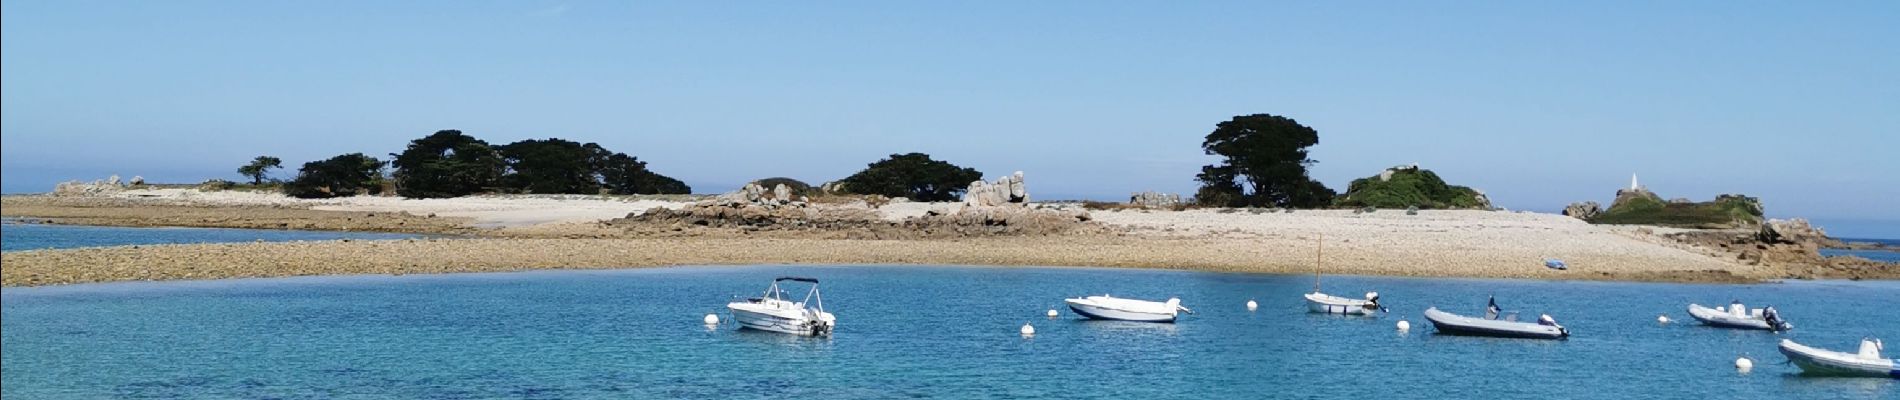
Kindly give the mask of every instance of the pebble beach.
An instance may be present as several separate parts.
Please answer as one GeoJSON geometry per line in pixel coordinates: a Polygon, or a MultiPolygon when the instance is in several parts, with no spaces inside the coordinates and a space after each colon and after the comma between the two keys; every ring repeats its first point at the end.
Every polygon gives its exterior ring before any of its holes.
{"type": "MultiPolygon", "coordinates": [[[[1558,215],[1519,212],[1427,210],[1411,216],[1399,209],[1360,214],[1349,210],[1304,210],[1293,212],[1235,209],[1088,211],[1094,229],[1078,233],[947,238],[856,239],[811,233],[720,230],[666,237],[624,232],[603,221],[656,208],[684,208],[693,200],[587,196],[536,197],[530,196],[424,200],[372,197],[311,201],[253,192],[135,191],[97,197],[7,196],[3,209],[6,217],[43,219],[48,222],[132,226],[274,227],[451,234],[456,237],[389,241],[333,241],[132,246],[7,252],[1,285],[28,286],[137,280],[170,280],[355,274],[402,274],[695,265],[786,264],[900,264],[1129,267],[1265,273],[1311,274],[1321,250],[1320,273],[1365,275],[1692,282],[1748,282],[1789,277],[1860,277],[1780,266],[1744,264],[1661,238],[1649,229],[1594,225],[1558,215]],[[1544,258],[1564,259],[1572,268],[1562,271],[1544,268],[1544,258]]],[[[891,220],[956,208],[951,203],[893,203],[875,209],[891,220]]]]}

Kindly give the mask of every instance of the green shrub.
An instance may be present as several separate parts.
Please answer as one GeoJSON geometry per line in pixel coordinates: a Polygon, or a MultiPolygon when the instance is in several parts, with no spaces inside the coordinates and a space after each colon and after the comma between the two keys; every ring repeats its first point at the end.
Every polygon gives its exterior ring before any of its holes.
{"type": "Polygon", "coordinates": [[[1398,209],[1412,207],[1423,209],[1442,209],[1485,208],[1489,206],[1476,190],[1463,186],[1449,185],[1432,171],[1418,168],[1393,168],[1390,179],[1382,180],[1377,175],[1352,181],[1346,193],[1335,202],[1336,207],[1369,207],[1398,209]]]}

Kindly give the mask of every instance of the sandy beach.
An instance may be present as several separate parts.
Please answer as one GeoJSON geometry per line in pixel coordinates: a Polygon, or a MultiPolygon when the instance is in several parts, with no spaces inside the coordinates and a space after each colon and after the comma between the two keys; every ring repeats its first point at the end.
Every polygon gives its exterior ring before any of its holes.
{"type": "Polygon", "coordinates": [[[629,216],[656,209],[680,210],[701,199],[606,196],[484,196],[416,201],[384,196],[302,201],[271,193],[136,190],[91,197],[6,196],[3,215],[67,223],[130,226],[190,226],[342,230],[457,234],[460,239],[168,245],[10,252],[4,255],[4,286],[26,286],[133,280],[201,279],[339,274],[399,274],[718,264],[942,264],[1016,266],[1105,266],[1272,273],[1313,273],[1316,246],[1324,236],[1324,273],[1405,276],[1707,282],[1746,282],[1782,278],[1895,278],[1896,268],[1864,269],[1743,262],[1726,253],[1669,240],[1659,228],[1593,225],[1560,215],[1499,211],[1427,210],[1411,216],[1399,209],[1359,214],[1349,210],[1302,210],[1293,213],[1240,209],[1082,211],[1071,205],[1036,206],[1084,217],[1083,229],[1043,234],[966,234],[925,238],[850,234],[856,231],[917,229],[900,223],[960,210],[957,203],[894,203],[870,209],[869,224],[829,228],[747,227],[720,229],[683,223],[641,225],[629,216]],[[1572,268],[1564,272],[1544,268],[1543,258],[1565,259],[1572,268]]]}

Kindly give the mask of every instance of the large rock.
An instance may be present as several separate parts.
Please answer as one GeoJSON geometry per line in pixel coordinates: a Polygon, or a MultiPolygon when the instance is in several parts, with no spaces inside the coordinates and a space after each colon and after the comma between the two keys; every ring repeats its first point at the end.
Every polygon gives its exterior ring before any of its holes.
{"type": "Polygon", "coordinates": [[[1023,174],[1020,170],[1013,174],[998,179],[994,183],[982,181],[975,181],[970,184],[964,195],[964,205],[979,207],[1014,206],[1025,206],[1028,202],[1028,195],[1023,180],[1023,174]]]}
{"type": "Polygon", "coordinates": [[[1182,203],[1181,198],[1179,194],[1161,193],[1151,191],[1132,193],[1129,203],[1133,205],[1150,208],[1165,208],[1174,207],[1182,203]]]}
{"type": "Polygon", "coordinates": [[[114,194],[122,191],[126,188],[120,183],[117,174],[106,180],[95,180],[90,182],[76,181],[69,181],[58,183],[51,194],[57,196],[96,196],[114,194]]]}
{"type": "Polygon", "coordinates": [[[768,189],[755,183],[749,183],[737,191],[723,194],[712,200],[712,203],[730,206],[748,205],[771,206],[778,206],[792,204],[795,200],[790,188],[783,184],[778,184],[774,188],[768,189]]]}
{"type": "Polygon", "coordinates": [[[1569,216],[1578,219],[1587,220],[1602,212],[1600,204],[1594,201],[1585,201],[1583,202],[1573,203],[1563,209],[1563,215],[1569,216]]]}
{"type": "Polygon", "coordinates": [[[1771,244],[1795,244],[1807,247],[1828,247],[1841,245],[1836,239],[1831,238],[1822,230],[1811,225],[1807,220],[1799,218],[1791,219],[1770,219],[1762,224],[1757,234],[1757,239],[1763,242],[1771,244]]]}

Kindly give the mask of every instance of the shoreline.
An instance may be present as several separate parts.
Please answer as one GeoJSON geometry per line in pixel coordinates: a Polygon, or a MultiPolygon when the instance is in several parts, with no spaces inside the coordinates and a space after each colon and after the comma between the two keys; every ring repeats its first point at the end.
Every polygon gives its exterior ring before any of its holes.
{"type": "MultiPolygon", "coordinates": [[[[1288,260],[1259,252],[1254,241],[1076,239],[1072,238],[1014,238],[958,240],[752,239],[684,238],[646,239],[480,239],[423,239],[148,245],[6,252],[0,255],[7,267],[0,274],[0,286],[13,287],[132,281],[157,281],[337,275],[391,275],[548,270],[593,270],[683,266],[764,265],[862,265],[1133,268],[1300,275],[1313,273],[1309,254],[1288,260]]],[[[1327,265],[1326,274],[1438,278],[1482,278],[1696,283],[1756,283],[1768,277],[1721,270],[1662,270],[1553,271],[1537,266],[1508,271],[1486,271],[1379,267],[1386,264],[1340,262],[1327,265]]]]}
{"type": "Polygon", "coordinates": [[[1900,264],[1803,264],[1742,260],[1716,249],[1671,240],[1644,227],[1590,225],[1567,217],[1546,214],[1439,210],[1358,214],[1347,210],[1304,210],[1291,214],[1236,209],[1091,211],[1071,228],[999,233],[976,225],[907,225],[921,216],[956,210],[954,203],[897,203],[881,206],[819,206],[779,209],[773,213],[829,215],[842,209],[863,220],[781,220],[763,225],[705,225],[696,214],[647,219],[635,217],[653,209],[685,209],[693,203],[634,197],[576,196],[414,200],[372,197],[311,202],[251,193],[228,195],[188,191],[113,197],[4,196],[0,216],[58,223],[137,227],[167,226],[387,232],[453,236],[381,241],[335,241],[151,245],[5,252],[0,286],[13,287],[102,282],[355,274],[397,274],[631,268],[689,265],[902,265],[1051,266],[1180,269],[1222,272],[1312,274],[1316,242],[1325,237],[1324,273],[1338,275],[1708,283],[1749,283],[1780,279],[1900,279],[1900,264]],[[1546,256],[1569,262],[1570,271],[1548,270],[1541,265],[1546,256]]]}

